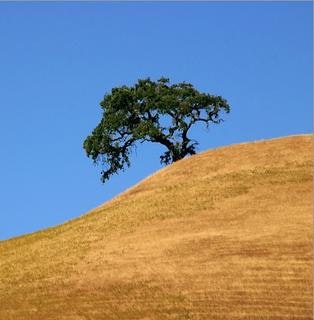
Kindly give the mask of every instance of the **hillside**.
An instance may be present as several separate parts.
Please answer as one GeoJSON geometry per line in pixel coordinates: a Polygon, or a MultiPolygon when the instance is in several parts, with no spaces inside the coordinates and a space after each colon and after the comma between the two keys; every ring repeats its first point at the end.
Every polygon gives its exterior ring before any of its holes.
{"type": "Polygon", "coordinates": [[[0,242],[0,320],[75,320],[114,319],[118,320],[219,319],[312,319],[312,135],[302,135],[231,146],[208,151],[177,162],[163,169],[117,197],[77,219],[62,225],[22,237],[0,242]]]}

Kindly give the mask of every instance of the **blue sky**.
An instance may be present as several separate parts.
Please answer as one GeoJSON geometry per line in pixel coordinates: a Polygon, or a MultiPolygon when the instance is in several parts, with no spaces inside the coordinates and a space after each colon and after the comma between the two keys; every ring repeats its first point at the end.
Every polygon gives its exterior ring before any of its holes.
{"type": "Polygon", "coordinates": [[[153,144],[140,145],[133,156],[131,168],[115,176],[105,185],[101,185],[99,171],[84,154],[82,142],[100,120],[101,112],[99,102],[112,87],[125,84],[131,85],[139,78],[150,77],[155,80],[162,76],[169,77],[173,82],[186,81],[193,83],[199,90],[224,96],[233,108],[223,124],[210,127],[209,132],[198,126],[194,131],[194,137],[200,141],[199,151],[239,142],[312,132],[312,2],[201,2],[197,3],[177,2],[126,3],[42,2],[17,3],[1,2],[0,7],[0,106],[1,110],[0,127],[1,154],[0,161],[0,240],[58,224],[82,214],[109,199],[160,168],[159,155],[165,149],[153,144]]]}

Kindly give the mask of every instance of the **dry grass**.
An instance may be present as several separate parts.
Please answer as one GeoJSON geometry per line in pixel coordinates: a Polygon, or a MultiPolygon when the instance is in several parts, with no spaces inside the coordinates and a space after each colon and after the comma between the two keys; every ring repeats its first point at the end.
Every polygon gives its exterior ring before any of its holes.
{"type": "Polygon", "coordinates": [[[181,319],[312,319],[312,135],[303,135],[253,143],[236,145],[206,152],[178,162],[162,170],[116,198],[82,217],[60,226],[0,243],[0,320],[61,320],[118,319],[124,320],[181,319]]]}

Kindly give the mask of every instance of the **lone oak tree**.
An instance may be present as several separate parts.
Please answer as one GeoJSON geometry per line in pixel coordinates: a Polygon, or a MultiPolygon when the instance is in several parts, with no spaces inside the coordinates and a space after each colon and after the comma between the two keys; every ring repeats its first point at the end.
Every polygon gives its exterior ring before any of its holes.
{"type": "Polygon", "coordinates": [[[103,115],[101,121],[84,142],[84,148],[88,157],[92,158],[95,163],[100,163],[105,167],[101,173],[101,179],[103,183],[112,175],[130,164],[129,156],[133,147],[137,141],[143,142],[147,141],[161,144],[168,150],[160,156],[161,163],[168,164],[181,159],[188,155],[196,154],[195,148],[198,142],[188,137],[189,129],[198,122],[204,122],[207,126],[211,123],[219,124],[222,120],[220,116],[222,111],[229,114],[230,108],[228,102],[220,96],[199,92],[189,83],[170,84],[168,79],[163,77],[155,82],[149,79],[140,80],[132,87],[125,86],[113,88],[110,94],[105,95],[100,105],[103,110],[103,115]]]}

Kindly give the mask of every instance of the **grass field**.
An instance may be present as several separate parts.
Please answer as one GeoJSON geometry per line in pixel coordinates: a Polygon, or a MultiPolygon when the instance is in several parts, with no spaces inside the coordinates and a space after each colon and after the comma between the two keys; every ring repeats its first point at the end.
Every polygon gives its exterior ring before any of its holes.
{"type": "Polygon", "coordinates": [[[62,225],[22,237],[0,242],[0,320],[65,320],[114,319],[118,320],[217,319],[312,319],[313,310],[312,269],[313,192],[312,187],[312,135],[300,135],[265,141],[235,145],[205,152],[180,161],[163,169],[117,197],[77,219],[62,225]]]}

